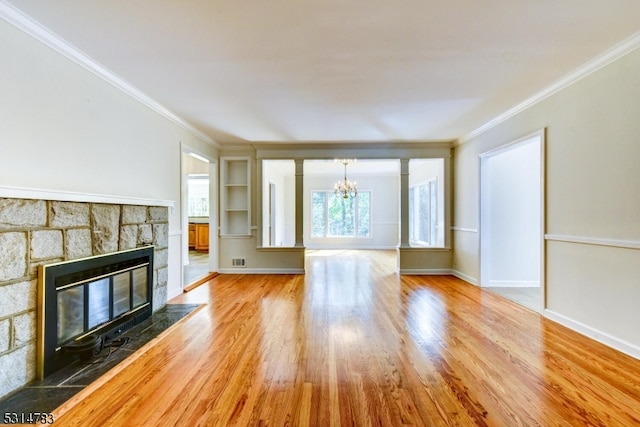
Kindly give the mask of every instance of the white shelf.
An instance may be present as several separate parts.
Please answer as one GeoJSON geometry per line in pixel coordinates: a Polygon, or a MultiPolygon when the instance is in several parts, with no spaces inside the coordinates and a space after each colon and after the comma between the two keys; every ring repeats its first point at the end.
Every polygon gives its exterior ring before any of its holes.
{"type": "Polygon", "coordinates": [[[250,176],[250,158],[246,157],[221,157],[220,181],[221,187],[221,224],[220,235],[224,237],[245,237],[251,234],[250,225],[250,201],[251,197],[250,176]]]}

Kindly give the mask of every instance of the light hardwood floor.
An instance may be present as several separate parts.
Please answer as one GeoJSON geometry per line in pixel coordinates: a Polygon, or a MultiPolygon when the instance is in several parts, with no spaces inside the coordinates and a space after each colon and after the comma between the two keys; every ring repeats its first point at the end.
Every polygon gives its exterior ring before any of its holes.
{"type": "Polygon", "coordinates": [[[171,330],[58,409],[56,425],[254,426],[258,425],[329,426],[407,425],[428,426],[552,426],[629,426],[640,424],[640,362],[590,340],[509,301],[449,276],[398,276],[394,252],[358,251],[317,251],[307,257],[307,275],[222,275],[171,302],[207,304],[171,330]]]}

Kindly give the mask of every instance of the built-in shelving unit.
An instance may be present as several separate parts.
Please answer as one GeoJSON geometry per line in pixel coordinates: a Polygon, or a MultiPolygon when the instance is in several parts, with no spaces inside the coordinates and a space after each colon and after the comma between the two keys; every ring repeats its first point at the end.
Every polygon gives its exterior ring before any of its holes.
{"type": "Polygon", "coordinates": [[[233,237],[234,236],[247,236],[251,234],[250,225],[250,199],[251,195],[250,180],[250,159],[246,157],[221,157],[221,176],[220,180],[221,190],[221,236],[233,237]]]}

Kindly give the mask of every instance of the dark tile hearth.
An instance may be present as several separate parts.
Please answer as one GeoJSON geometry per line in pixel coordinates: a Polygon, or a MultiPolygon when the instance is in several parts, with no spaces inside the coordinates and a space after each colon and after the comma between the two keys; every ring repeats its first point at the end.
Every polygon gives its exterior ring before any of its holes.
{"type": "Polygon", "coordinates": [[[121,335],[113,342],[113,346],[104,349],[93,359],[87,362],[77,361],[41,381],[35,381],[4,398],[0,400],[0,423],[5,423],[4,414],[9,413],[31,413],[38,412],[50,413],[77,393],[156,337],[200,306],[199,304],[169,304],[156,312],[149,318],[121,335]]]}

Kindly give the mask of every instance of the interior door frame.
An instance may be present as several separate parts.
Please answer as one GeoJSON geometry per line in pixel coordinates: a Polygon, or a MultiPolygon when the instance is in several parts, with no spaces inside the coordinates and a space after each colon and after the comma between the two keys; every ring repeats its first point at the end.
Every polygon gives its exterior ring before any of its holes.
{"type": "Polygon", "coordinates": [[[546,129],[542,129],[482,153],[478,156],[479,168],[478,211],[479,237],[478,242],[480,287],[485,287],[489,285],[490,276],[489,265],[491,254],[488,249],[491,237],[491,231],[487,226],[487,218],[483,213],[488,202],[487,176],[487,163],[490,158],[521,146],[535,142],[539,143],[540,173],[540,228],[539,237],[540,259],[540,287],[541,295],[538,310],[541,314],[546,308],[546,247],[545,243],[546,223],[546,203],[546,129]]]}
{"type": "Polygon", "coordinates": [[[218,231],[218,159],[185,144],[181,142],[181,226],[182,230],[181,257],[181,269],[180,274],[182,285],[182,290],[187,284],[184,283],[184,267],[188,262],[188,177],[184,160],[184,156],[193,153],[208,160],[209,166],[209,253],[208,260],[209,272],[218,272],[219,268],[218,231]]]}

